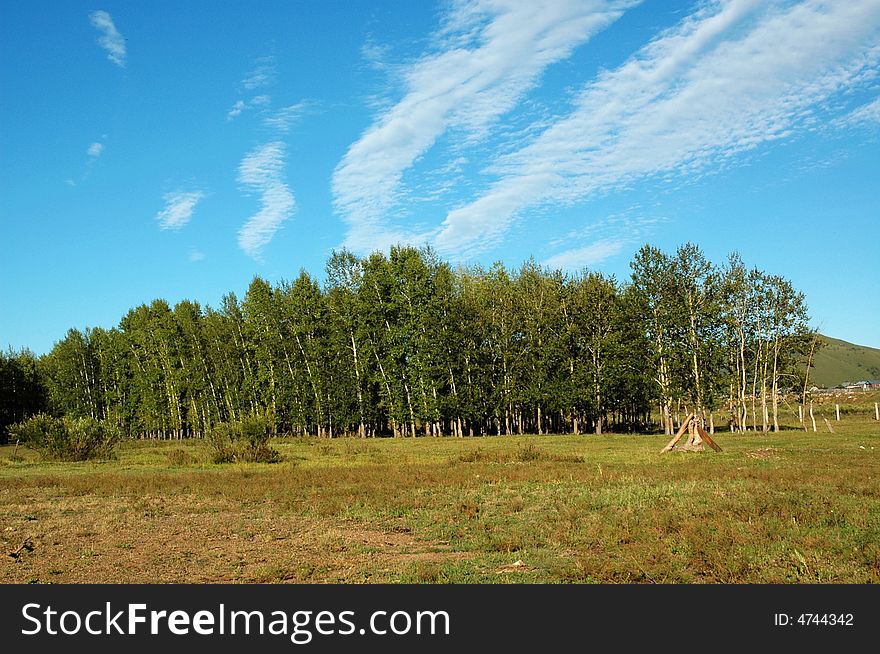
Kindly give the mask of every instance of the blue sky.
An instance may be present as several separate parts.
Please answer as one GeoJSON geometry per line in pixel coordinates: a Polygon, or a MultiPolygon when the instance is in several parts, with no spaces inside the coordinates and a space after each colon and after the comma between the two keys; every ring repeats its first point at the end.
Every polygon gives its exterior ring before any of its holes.
{"type": "Polygon", "coordinates": [[[832,336],[880,348],[880,139],[880,0],[812,1],[465,0],[458,2],[57,2],[0,0],[0,345],[45,352],[72,327],[113,327],[130,307],[161,297],[173,303],[186,298],[216,307],[226,291],[242,295],[253,275],[290,280],[303,268],[322,278],[324,262],[334,247],[365,254],[393,243],[430,244],[450,262],[518,265],[527,258],[571,271],[587,266],[626,279],[631,255],[646,241],[668,250],[693,240],[718,264],[734,249],[750,264],[786,277],[806,293],[815,326],[832,336]]]}

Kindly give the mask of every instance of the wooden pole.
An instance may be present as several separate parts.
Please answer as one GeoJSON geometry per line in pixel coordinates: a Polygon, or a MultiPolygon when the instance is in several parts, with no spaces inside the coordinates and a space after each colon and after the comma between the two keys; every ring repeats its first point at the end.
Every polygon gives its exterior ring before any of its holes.
{"type": "Polygon", "coordinates": [[[839,404],[835,404],[836,414],[836,421],[840,422],[840,409],[839,404]]]}
{"type": "Polygon", "coordinates": [[[830,422],[827,418],[823,418],[830,433],[835,433],[833,428],[830,422]]]}
{"type": "Polygon", "coordinates": [[[699,425],[697,425],[697,431],[703,442],[707,444],[713,449],[718,452],[721,452],[722,450],[714,441],[704,429],[699,425]]]}
{"type": "Polygon", "coordinates": [[[803,424],[804,421],[803,416],[803,405],[799,404],[798,407],[798,418],[800,423],[803,424]]]}
{"type": "Polygon", "coordinates": [[[880,405],[876,401],[875,403],[875,419],[879,421],[880,421],[880,405]]]}
{"type": "Polygon", "coordinates": [[[662,453],[670,451],[681,438],[684,434],[687,429],[689,423],[695,417],[691,413],[680,427],[678,431],[671,441],[661,450],[661,454],[662,453]]]}
{"type": "Polygon", "coordinates": [[[698,444],[699,440],[699,436],[697,434],[696,429],[697,419],[692,419],[688,427],[689,437],[687,444],[694,446],[698,444]]]}
{"type": "Polygon", "coordinates": [[[813,402],[811,399],[810,403],[810,407],[809,411],[811,420],[812,421],[813,433],[817,432],[816,422],[815,419],[813,411],[813,402]]]}

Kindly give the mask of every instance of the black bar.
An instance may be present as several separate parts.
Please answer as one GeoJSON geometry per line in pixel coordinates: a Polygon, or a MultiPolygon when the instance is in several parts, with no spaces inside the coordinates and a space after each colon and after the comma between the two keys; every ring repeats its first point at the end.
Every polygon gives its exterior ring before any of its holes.
{"type": "MultiPolygon", "coordinates": [[[[193,646],[255,647],[254,651],[350,651],[364,647],[389,652],[449,652],[452,646],[466,652],[490,644],[495,651],[519,652],[549,647],[590,650],[605,641],[624,648],[671,645],[678,651],[703,651],[714,648],[792,646],[845,646],[877,641],[880,634],[880,588],[868,585],[666,585],[662,586],[590,585],[552,586],[537,585],[433,586],[349,585],[0,585],[0,642],[6,652],[47,651],[74,645],[90,652],[120,652],[120,647],[161,647],[161,653],[192,650],[193,646]],[[136,625],[136,635],[118,635],[117,628],[127,629],[127,612],[110,627],[112,635],[88,635],[83,624],[77,636],[60,634],[59,616],[66,611],[75,611],[81,620],[93,610],[90,626],[96,631],[105,629],[108,601],[111,615],[128,610],[128,604],[146,604],[136,615],[147,621],[136,625]],[[213,635],[199,635],[187,621],[188,635],[172,635],[163,616],[157,619],[157,635],[150,634],[149,611],[186,611],[189,620],[199,611],[209,611],[215,620],[210,628],[204,615],[201,630],[213,629],[213,635]],[[394,635],[387,620],[398,610],[408,614],[396,617],[395,630],[403,630],[419,611],[446,612],[449,617],[449,634],[444,634],[444,620],[437,620],[436,633],[394,635]],[[237,617],[238,634],[229,634],[230,611],[263,611],[265,632],[274,618],[278,629],[285,623],[287,635],[243,635],[244,618],[237,617]],[[317,633],[315,621],[320,611],[333,612],[333,621],[324,613],[322,631],[352,631],[346,635],[317,633]],[[299,614],[299,645],[291,642],[294,612],[311,611],[299,614]],[[375,625],[386,635],[370,634],[369,618],[379,610],[375,625]],[[46,634],[46,607],[55,611],[48,626],[59,634],[46,634]],[[224,610],[225,635],[218,634],[221,604],[224,610]],[[39,622],[40,632],[32,636],[21,633],[36,629],[39,622]],[[345,610],[348,624],[337,619],[345,610]]],[[[64,628],[74,630],[77,618],[68,614],[64,628]]],[[[257,632],[259,619],[253,616],[252,629],[257,632]]]]}

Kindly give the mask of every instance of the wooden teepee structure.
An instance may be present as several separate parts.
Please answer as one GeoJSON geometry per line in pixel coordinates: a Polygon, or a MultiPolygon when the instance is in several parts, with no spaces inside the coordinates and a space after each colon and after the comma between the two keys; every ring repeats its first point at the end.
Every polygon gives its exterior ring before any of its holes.
{"type": "Polygon", "coordinates": [[[718,452],[722,451],[721,449],[704,429],[702,423],[702,419],[692,413],[683,421],[678,431],[671,441],[661,450],[661,454],[672,450],[683,451],[704,451],[704,444],[706,444],[714,450],[718,452]],[[677,445],[686,432],[690,433],[686,443],[677,445]]]}

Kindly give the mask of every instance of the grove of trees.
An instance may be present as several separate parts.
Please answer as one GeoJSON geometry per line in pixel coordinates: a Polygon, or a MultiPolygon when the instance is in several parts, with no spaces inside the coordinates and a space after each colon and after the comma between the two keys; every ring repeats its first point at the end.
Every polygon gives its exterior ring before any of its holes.
{"type": "Polygon", "coordinates": [[[633,257],[631,278],[624,282],[591,270],[570,276],[526,261],[517,271],[502,266],[453,268],[428,249],[400,247],[361,258],[342,250],[329,257],[323,286],[307,272],[274,285],[256,276],[241,300],[230,292],[215,309],[187,300],[172,306],[162,299],[131,309],[113,329],[72,329],[43,357],[9,351],[0,358],[0,434],[5,435],[7,425],[46,408],[54,414],[99,419],[134,437],[200,437],[217,424],[263,415],[276,433],[324,436],[499,435],[525,433],[673,430],[674,415],[685,409],[725,422],[734,430],[779,429],[779,393],[802,383],[804,353],[812,341],[804,298],[787,280],[745,266],[736,253],[719,266],[709,262],[697,246],[686,243],[672,255],[646,245],[633,257]]]}

